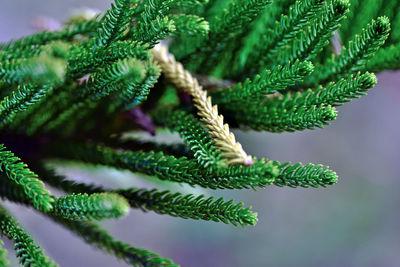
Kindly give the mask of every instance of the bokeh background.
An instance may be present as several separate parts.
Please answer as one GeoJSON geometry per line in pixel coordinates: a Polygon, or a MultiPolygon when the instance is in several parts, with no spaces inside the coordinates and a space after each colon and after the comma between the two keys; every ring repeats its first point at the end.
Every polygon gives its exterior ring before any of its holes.
{"type": "MultiPolygon", "coordinates": [[[[303,189],[270,187],[260,191],[214,191],[175,187],[169,189],[237,199],[253,206],[254,210],[259,212],[259,222],[256,227],[238,228],[220,223],[187,220],[132,210],[128,216],[118,220],[112,220],[100,223],[118,239],[128,242],[135,246],[148,249],[170,258],[183,266],[234,266],[400,266],[400,88],[400,72],[386,72],[378,75],[379,83],[367,96],[339,108],[338,120],[321,130],[279,134],[248,132],[236,132],[239,140],[250,154],[282,161],[322,163],[329,166],[339,174],[339,184],[327,188],[303,189]]],[[[9,203],[5,203],[12,213],[50,256],[63,266],[129,266],[122,262],[86,244],[78,237],[30,209],[9,203]]],[[[36,16],[48,16],[63,22],[75,8],[90,7],[104,11],[112,1],[100,0],[79,0],[62,1],[40,0],[0,0],[0,42],[35,32],[30,23],[36,16]]],[[[65,166],[59,169],[77,179],[81,179],[116,186],[155,186],[133,175],[103,168],[83,171],[77,166],[65,166]]],[[[16,265],[11,243],[4,239],[9,250],[8,258],[16,265]]],[[[176,135],[167,139],[177,140],[176,135]]]]}

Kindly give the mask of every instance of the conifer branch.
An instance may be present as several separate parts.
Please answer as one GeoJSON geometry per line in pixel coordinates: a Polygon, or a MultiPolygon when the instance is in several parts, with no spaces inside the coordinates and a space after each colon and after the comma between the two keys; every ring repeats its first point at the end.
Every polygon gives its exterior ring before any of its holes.
{"type": "MultiPolygon", "coordinates": [[[[158,254],[143,249],[135,248],[125,243],[116,240],[97,225],[88,221],[75,221],[66,219],[56,215],[47,213],[46,215],[51,216],[51,218],[84,239],[88,243],[93,245],[113,255],[131,265],[136,266],[175,266],[170,259],[161,258],[158,254]]],[[[47,265],[43,263],[43,259],[45,260],[41,251],[36,251],[39,247],[35,246],[28,250],[23,247],[27,244],[30,248],[32,246],[30,242],[34,242],[27,236],[27,238],[19,242],[18,247],[22,253],[16,255],[21,255],[21,256],[27,264],[24,266],[35,266],[40,267],[45,266],[49,266],[53,267],[55,265],[47,265]],[[34,257],[40,260],[43,265],[35,265],[33,261],[30,257],[34,257]],[[31,254],[28,255],[24,255],[25,251],[31,254]]],[[[7,194],[5,196],[2,190],[5,182],[0,179],[0,191],[1,197],[6,197],[7,199],[12,201],[30,205],[29,200],[25,198],[21,198],[21,192],[18,192],[18,188],[13,185],[15,190],[11,191],[7,190],[7,194]]],[[[4,221],[0,220],[0,227],[4,235],[8,235],[3,230],[4,221]]],[[[0,211],[0,219],[1,219],[3,213],[0,211]]]]}
{"type": "Polygon", "coordinates": [[[9,266],[9,262],[6,257],[7,252],[6,249],[3,248],[4,243],[1,239],[0,241],[0,266],[4,267],[8,267],[9,266]]]}
{"type": "Polygon", "coordinates": [[[76,234],[80,237],[83,238],[86,243],[91,244],[102,250],[107,252],[113,255],[131,265],[134,266],[161,267],[178,267],[170,259],[162,258],[158,254],[142,249],[133,247],[130,245],[116,240],[104,230],[97,225],[93,223],[86,221],[83,222],[66,220],[62,218],[54,216],[51,218],[76,234]]]}
{"type": "Polygon", "coordinates": [[[125,32],[128,28],[128,24],[132,18],[134,13],[135,6],[132,0],[115,0],[115,2],[111,4],[111,8],[107,10],[105,14],[101,20],[101,26],[97,32],[96,41],[96,47],[107,47],[113,41],[117,41],[121,39],[125,32]]]}
{"type": "Polygon", "coordinates": [[[352,99],[359,97],[366,94],[365,92],[376,85],[377,80],[375,75],[367,72],[363,74],[359,73],[355,74],[356,75],[351,74],[335,83],[331,82],[325,87],[320,86],[314,90],[309,89],[302,93],[298,92],[294,94],[288,93],[285,96],[268,99],[264,104],[272,109],[274,107],[288,109],[295,107],[327,104],[334,106],[339,106],[346,102],[348,102],[352,99]]]}
{"type": "Polygon", "coordinates": [[[81,34],[90,34],[94,32],[97,28],[99,24],[96,20],[90,20],[70,25],[64,29],[57,31],[50,32],[46,31],[37,33],[35,34],[5,43],[0,44],[0,50],[6,51],[9,53],[14,53],[20,50],[28,48],[32,49],[32,47],[41,46],[47,44],[52,41],[61,40],[70,40],[75,36],[81,34]]]}
{"type": "Polygon", "coordinates": [[[69,54],[67,74],[72,78],[77,78],[94,71],[100,67],[105,67],[109,64],[115,63],[116,61],[125,59],[128,57],[134,58],[140,60],[147,60],[149,57],[148,47],[138,42],[130,41],[114,41],[107,48],[95,49],[93,44],[83,45],[72,48],[69,54]]]}
{"type": "Polygon", "coordinates": [[[43,253],[39,246],[35,245],[32,239],[18,224],[7,212],[4,208],[0,206],[0,227],[2,235],[6,236],[6,237],[14,242],[14,248],[16,252],[16,255],[19,259],[19,263],[24,266],[47,267],[53,267],[58,266],[50,261],[43,253]]]}
{"type": "Polygon", "coordinates": [[[174,1],[168,0],[144,0],[137,8],[135,16],[136,16],[136,27],[132,29],[132,36],[134,40],[137,40],[148,44],[152,47],[160,40],[164,39],[176,30],[176,28],[173,21],[167,16],[169,12],[171,5],[174,1]]]}
{"type": "Polygon", "coordinates": [[[376,72],[380,72],[384,70],[396,70],[400,68],[400,42],[399,44],[388,46],[390,47],[381,48],[377,51],[373,57],[366,62],[364,66],[360,66],[360,69],[367,71],[376,72]]]}
{"type": "Polygon", "coordinates": [[[140,104],[146,101],[148,95],[160,76],[161,72],[160,68],[154,63],[151,62],[145,65],[145,70],[146,72],[141,82],[137,83],[131,83],[123,88],[119,98],[115,102],[111,104],[110,110],[116,109],[129,110],[136,107],[140,104]]]}
{"type": "Polygon", "coordinates": [[[305,166],[299,163],[293,165],[289,165],[289,163],[280,164],[281,172],[276,180],[274,184],[280,186],[299,187],[297,186],[306,187],[317,187],[321,186],[324,187],[327,185],[332,185],[337,183],[337,177],[336,173],[321,165],[315,165],[310,163],[305,166]]]}
{"type": "Polygon", "coordinates": [[[259,59],[257,55],[261,55],[266,58],[270,58],[269,54],[273,54],[293,40],[298,32],[302,30],[321,13],[322,7],[326,4],[325,0],[305,0],[303,1],[297,1],[291,6],[287,15],[282,14],[280,20],[275,22],[275,25],[268,29],[265,34],[262,35],[261,39],[253,48],[253,52],[247,60],[246,65],[252,68],[255,66],[259,66],[259,59]]]}
{"type": "Polygon", "coordinates": [[[12,201],[17,203],[22,204],[29,206],[32,206],[32,200],[25,194],[24,189],[22,186],[11,181],[8,178],[5,174],[1,173],[0,174],[0,195],[1,199],[6,200],[12,201]]]}
{"type": "Polygon", "coordinates": [[[89,195],[85,193],[83,194],[72,194],[58,198],[54,205],[54,213],[64,218],[72,220],[100,220],[108,218],[117,218],[127,214],[129,210],[129,204],[124,198],[117,194],[113,193],[94,193],[89,195]]]}
{"type": "Polygon", "coordinates": [[[176,35],[201,36],[205,36],[208,34],[209,30],[209,23],[201,17],[194,15],[188,15],[180,14],[178,15],[172,15],[170,16],[172,20],[174,23],[175,29],[176,29],[174,33],[176,35]]]}
{"type": "Polygon", "coordinates": [[[219,39],[227,39],[231,38],[235,35],[237,35],[244,30],[246,25],[250,23],[254,18],[258,16],[263,9],[272,2],[269,0],[252,0],[248,1],[244,0],[239,0],[235,2],[230,2],[229,7],[225,10],[224,10],[222,15],[216,18],[215,22],[211,24],[212,38],[212,42],[216,42],[219,39]]]}
{"type": "Polygon", "coordinates": [[[145,74],[145,67],[141,61],[131,58],[127,58],[129,59],[119,61],[114,64],[108,66],[104,69],[100,69],[90,77],[88,83],[84,86],[82,98],[90,97],[93,100],[97,100],[115,91],[122,91],[125,86],[129,86],[131,84],[137,84],[144,80],[145,74]]]}
{"type": "Polygon", "coordinates": [[[206,167],[211,167],[217,165],[221,160],[221,155],[215,146],[214,142],[202,124],[192,115],[180,110],[164,110],[164,109],[157,112],[157,114],[153,114],[153,117],[156,123],[164,124],[172,131],[178,132],[185,142],[193,152],[195,157],[202,166],[206,167]]]}
{"type": "Polygon", "coordinates": [[[348,0],[333,0],[327,7],[323,9],[315,19],[303,30],[299,32],[290,44],[271,51],[266,58],[262,58],[260,65],[262,66],[261,62],[264,63],[269,62],[276,57],[275,64],[282,64],[289,61],[293,61],[297,59],[302,60],[310,60],[328,44],[333,32],[340,26],[340,23],[344,18],[348,10],[349,4],[348,0]]]}
{"type": "Polygon", "coordinates": [[[132,207],[146,211],[151,210],[160,214],[167,214],[176,217],[180,217],[186,219],[201,219],[206,221],[211,220],[217,222],[231,223],[235,226],[240,225],[244,226],[251,225],[255,225],[257,221],[257,214],[250,211],[251,207],[243,208],[243,203],[234,204],[232,200],[226,202],[222,197],[216,200],[212,197],[206,198],[203,195],[197,196],[190,194],[184,195],[180,193],[172,193],[168,191],[159,191],[156,189],[150,190],[131,188],[133,189],[124,189],[116,191],[127,199],[132,207]]]}
{"type": "Polygon", "coordinates": [[[174,56],[168,53],[165,47],[159,46],[158,48],[153,50],[156,61],[160,64],[161,68],[168,79],[179,89],[193,96],[193,100],[200,116],[206,127],[210,130],[210,134],[213,138],[218,149],[221,150],[223,157],[228,160],[228,164],[237,164],[252,165],[253,163],[251,156],[247,155],[240,143],[236,142],[234,134],[229,131],[229,126],[224,124],[222,115],[219,115],[217,106],[212,106],[211,99],[198,83],[198,81],[187,71],[183,67],[179,62],[176,62],[174,56]]]}
{"type": "Polygon", "coordinates": [[[146,212],[153,211],[159,214],[165,214],[186,219],[207,220],[218,222],[230,223],[236,226],[240,224],[241,226],[255,225],[257,221],[257,213],[251,212],[251,207],[243,208],[243,203],[234,204],[232,200],[225,202],[222,197],[215,201],[213,197],[206,198],[202,195],[196,196],[191,194],[173,193],[169,191],[160,191],[156,189],[149,190],[145,189],[134,188],[111,190],[107,190],[99,186],[72,181],[65,178],[42,166],[35,169],[45,180],[49,184],[63,190],[68,193],[87,193],[92,194],[100,192],[106,192],[119,194],[127,199],[131,207],[139,209],[146,212]]]}
{"type": "Polygon", "coordinates": [[[0,127],[3,127],[11,122],[15,116],[25,110],[32,105],[36,104],[38,102],[53,90],[53,87],[44,86],[41,88],[28,84],[19,86],[16,91],[14,91],[8,96],[3,99],[0,103],[0,127]]]}
{"type": "Polygon", "coordinates": [[[212,20],[210,22],[210,30],[209,37],[203,42],[199,42],[203,45],[196,50],[203,55],[200,57],[192,56],[192,61],[196,62],[189,65],[194,65],[194,70],[199,70],[203,73],[210,73],[214,69],[215,65],[222,53],[229,45],[232,40],[241,36],[253,20],[260,15],[265,8],[271,3],[271,0],[238,0],[236,1],[231,1],[227,9],[223,9],[221,13],[212,20]]]}
{"type": "Polygon", "coordinates": [[[244,112],[237,112],[232,114],[237,123],[240,125],[259,131],[281,132],[288,131],[288,132],[301,131],[307,129],[321,128],[325,125],[329,125],[328,121],[334,120],[337,116],[337,112],[335,108],[329,105],[325,106],[323,103],[322,105],[300,106],[289,109],[285,109],[284,107],[276,106],[259,106],[255,105],[244,112]]]}
{"type": "Polygon", "coordinates": [[[46,212],[53,210],[53,204],[54,200],[50,193],[44,186],[43,182],[38,178],[36,174],[29,170],[28,166],[24,163],[10,151],[7,151],[4,145],[0,143],[0,171],[5,173],[9,179],[22,186],[26,195],[31,199],[33,204],[36,209],[46,212]]]}
{"type": "Polygon", "coordinates": [[[226,104],[234,102],[248,102],[259,100],[267,95],[275,93],[276,91],[283,90],[290,86],[294,85],[298,82],[302,81],[304,77],[312,73],[314,68],[311,62],[305,61],[301,62],[296,60],[293,64],[289,64],[282,66],[279,65],[272,70],[264,70],[260,75],[256,75],[252,80],[248,78],[242,83],[237,84],[235,87],[218,90],[214,93],[212,95],[213,100],[217,103],[222,103],[226,104]]]}
{"type": "MultiPolygon", "coordinates": [[[[232,127],[277,132],[290,132],[321,127],[337,117],[336,107],[366,94],[377,82],[374,72],[400,68],[400,3],[396,0],[281,0],[277,1],[265,0],[116,0],[100,19],[97,13],[85,11],[68,19],[64,26],[0,44],[0,198],[33,207],[62,224],[95,246],[134,266],[176,266],[171,260],[162,258],[158,254],[117,241],[105,231],[89,221],[120,217],[127,213],[130,207],[186,219],[204,220],[244,226],[255,225],[258,216],[240,202],[155,189],[131,188],[108,189],[102,186],[69,180],[44,164],[42,160],[76,161],[81,164],[98,165],[155,177],[161,180],[213,189],[258,189],[273,185],[281,187],[324,187],[336,184],[338,179],[335,172],[319,164],[286,163],[248,156],[231,131],[232,127]],[[178,133],[184,141],[171,144],[139,138],[141,130],[155,136],[157,125],[178,133]],[[49,185],[70,194],[56,199],[45,187],[41,179],[49,185]],[[13,154],[21,155],[29,167],[13,154]],[[168,53],[167,44],[176,57],[168,53]],[[165,46],[154,46],[160,42],[165,46]]],[[[55,266],[6,211],[0,206],[0,231],[13,241],[21,264],[25,266],[55,266]]],[[[7,264],[0,241],[0,266],[7,264]]]]}
{"type": "Polygon", "coordinates": [[[361,35],[356,35],[353,40],[349,42],[348,49],[343,49],[342,53],[337,57],[327,61],[324,65],[319,68],[319,71],[314,73],[308,80],[308,84],[322,83],[342,76],[352,72],[355,72],[363,68],[363,66],[375,53],[384,43],[388,36],[390,31],[390,25],[388,17],[380,17],[376,20],[374,20],[362,31],[361,35]]]}
{"type": "Polygon", "coordinates": [[[261,160],[257,160],[252,166],[235,165],[227,167],[212,169],[206,169],[202,166],[198,164],[197,160],[184,157],[177,158],[171,155],[167,156],[161,152],[123,151],[119,151],[103,146],[97,145],[68,144],[67,146],[62,144],[53,144],[52,146],[57,147],[57,151],[48,146],[49,151],[47,152],[49,157],[57,157],[63,159],[79,160],[84,162],[109,166],[155,176],[163,180],[185,183],[215,189],[219,188],[222,189],[261,188],[273,183],[275,177],[279,171],[273,162],[261,160]]]}

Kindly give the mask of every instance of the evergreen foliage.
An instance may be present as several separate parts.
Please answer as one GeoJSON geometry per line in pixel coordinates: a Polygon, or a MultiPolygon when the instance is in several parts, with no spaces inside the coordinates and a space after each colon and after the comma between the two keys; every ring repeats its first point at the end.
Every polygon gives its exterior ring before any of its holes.
{"type": "Polygon", "coordinates": [[[33,202],[34,205],[37,209],[45,211],[50,211],[53,207],[53,203],[54,201],[50,194],[50,192],[44,187],[44,183],[38,178],[36,174],[31,171],[25,163],[21,162],[19,158],[14,156],[14,154],[10,151],[6,150],[6,148],[1,143],[0,148],[0,170],[6,174],[9,179],[22,186],[25,192],[33,202]]]}
{"type": "Polygon", "coordinates": [[[3,247],[3,243],[4,244],[2,240],[0,240],[0,266],[4,267],[9,266],[9,262],[6,257],[5,258],[7,252],[6,251],[3,247]]]}
{"type": "Polygon", "coordinates": [[[39,246],[35,245],[33,239],[25,232],[23,230],[13,218],[8,214],[4,208],[0,206],[0,228],[2,235],[6,237],[14,242],[14,248],[16,252],[16,255],[19,259],[19,263],[24,266],[46,267],[47,266],[52,267],[57,265],[50,261],[43,253],[39,246]]]}
{"type": "Polygon", "coordinates": [[[99,220],[106,218],[117,218],[127,213],[129,209],[129,206],[126,200],[118,194],[108,193],[95,193],[89,195],[85,193],[83,194],[73,194],[58,198],[55,204],[54,212],[58,215],[65,218],[75,220],[80,220],[85,219],[90,220],[94,219],[99,220]]]}
{"type": "MultiPolygon", "coordinates": [[[[105,231],[90,221],[121,217],[133,208],[181,218],[219,222],[244,227],[257,224],[257,215],[242,203],[224,199],[158,189],[130,188],[109,189],[99,186],[77,182],[51,170],[44,162],[76,162],[89,165],[99,165],[156,177],[172,184],[181,183],[212,189],[261,189],[268,186],[309,187],[323,187],[334,185],[338,180],[337,173],[322,165],[281,162],[248,155],[231,130],[235,128],[274,132],[291,132],[320,128],[338,117],[336,107],[363,95],[378,82],[373,72],[400,69],[400,4],[395,0],[286,0],[280,1],[260,0],[188,0],[116,0],[105,13],[92,16],[78,15],[69,19],[61,30],[41,32],[0,44],[0,198],[33,207],[82,237],[87,242],[134,266],[176,266],[172,261],[152,252],[117,241],[105,231]],[[177,133],[182,139],[181,143],[169,144],[129,137],[126,133],[145,131],[151,134],[159,133],[161,127],[177,133]],[[68,194],[57,198],[46,189],[45,183],[68,194]]],[[[25,266],[54,266],[4,208],[0,208],[0,226],[2,234],[13,241],[21,264],[25,266]]],[[[0,265],[5,265],[4,250],[0,247],[0,265]]]]}

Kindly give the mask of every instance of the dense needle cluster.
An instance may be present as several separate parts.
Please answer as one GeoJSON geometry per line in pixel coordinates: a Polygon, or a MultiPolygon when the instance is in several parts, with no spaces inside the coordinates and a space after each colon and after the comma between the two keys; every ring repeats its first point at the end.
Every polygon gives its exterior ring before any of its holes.
{"type": "MultiPolygon", "coordinates": [[[[295,131],[320,128],[338,117],[336,107],[364,94],[378,82],[373,72],[400,68],[400,5],[397,0],[284,0],[280,1],[260,0],[116,0],[104,14],[81,13],[70,18],[60,30],[40,32],[0,45],[0,196],[4,199],[30,206],[79,235],[87,242],[135,266],[176,266],[173,262],[154,253],[116,240],[92,221],[123,216],[132,208],[189,219],[206,220],[244,226],[257,224],[257,215],[242,203],[157,189],[133,188],[110,189],[76,181],[52,169],[48,162],[76,162],[80,164],[99,165],[157,177],[162,180],[213,189],[257,189],[269,186],[314,187],[333,185],[337,182],[337,174],[323,165],[286,163],[250,156],[235,138],[232,128],[274,132],[295,131]],[[154,136],[162,127],[182,137],[182,143],[170,144],[153,139],[145,141],[126,133],[144,132],[154,136]],[[60,189],[67,195],[58,197],[50,192],[49,187],[60,189]]],[[[4,208],[0,206],[0,229],[2,234],[14,242],[17,257],[23,266],[56,266],[4,208]]],[[[5,251],[0,247],[0,266],[7,266],[5,251]]]]}

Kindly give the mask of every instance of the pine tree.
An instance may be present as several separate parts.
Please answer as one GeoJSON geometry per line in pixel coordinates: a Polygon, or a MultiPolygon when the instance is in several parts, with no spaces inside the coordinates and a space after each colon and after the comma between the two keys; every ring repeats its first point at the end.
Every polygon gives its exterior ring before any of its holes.
{"type": "MultiPolygon", "coordinates": [[[[338,117],[336,107],[363,95],[377,83],[375,72],[400,69],[400,5],[397,0],[288,0],[272,2],[268,0],[209,1],[197,0],[116,0],[106,12],[92,17],[78,15],[69,19],[61,30],[39,32],[32,35],[0,44],[0,197],[32,207],[79,235],[87,242],[135,266],[177,266],[173,262],[154,253],[116,240],[92,221],[124,216],[131,208],[188,219],[211,221],[246,227],[257,223],[257,214],[243,204],[230,200],[157,189],[131,188],[110,189],[78,182],[57,173],[43,162],[51,160],[66,161],[72,160],[83,164],[105,166],[153,176],[162,180],[213,189],[260,189],[268,186],[311,187],[326,187],[337,183],[338,178],[335,172],[322,165],[281,162],[251,156],[236,139],[231,129],[236,128],[275,132],[292,132],[320,128],[338,117]],[[145,131],[154,135],[161,127],[177,133],[182,139],[182,143],[170,144],[125,137],[124,132],[145,131]],[[50,186],[62,190],[67,194],[58,198],[50,192],[50,186]]],[[[4,208],[0,207],[0,229],[2,234],[13,241],[21,264],[25,266],[55,266],[4,208]]],[[[5,252],[0,246],[0,264],[6,265],[5,252]]]]}

